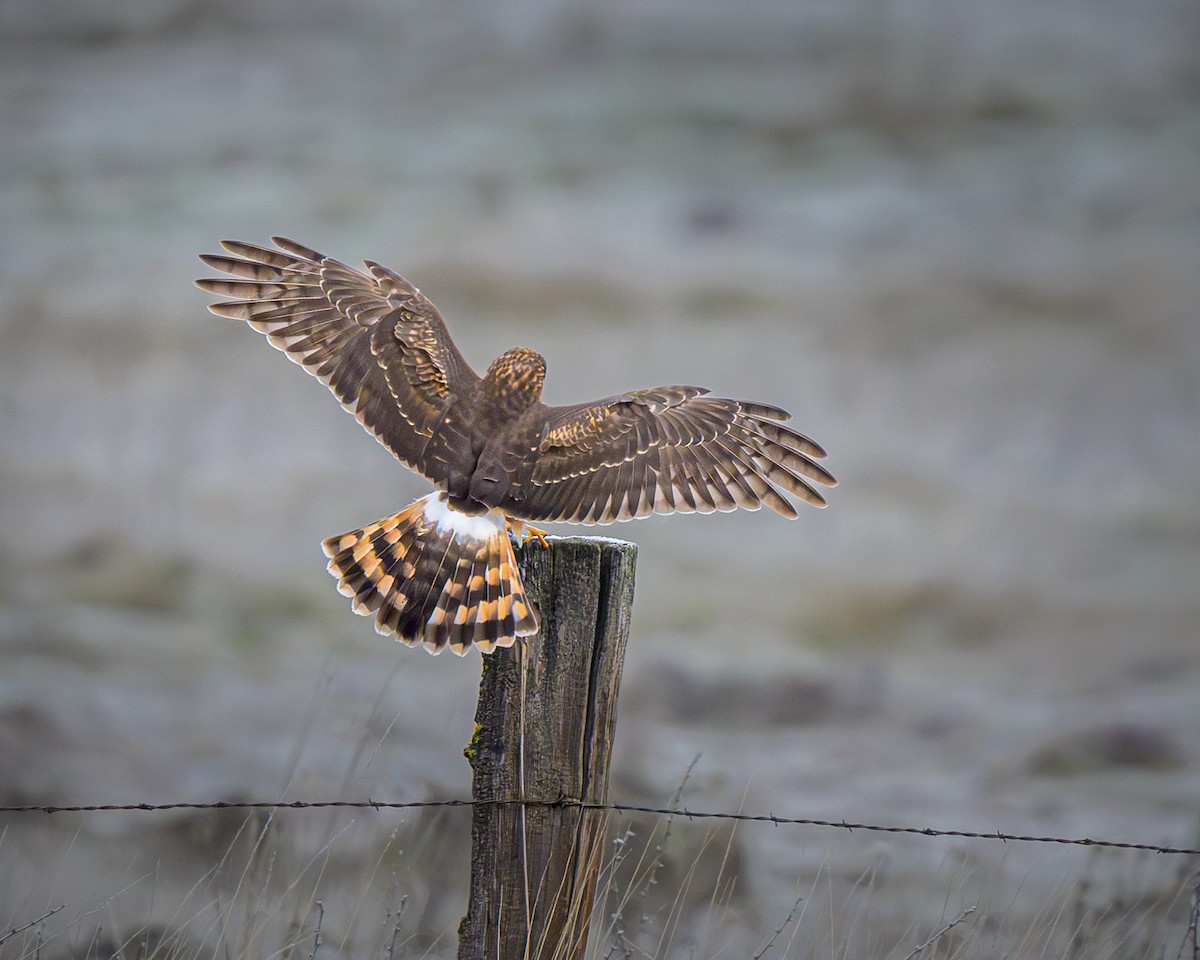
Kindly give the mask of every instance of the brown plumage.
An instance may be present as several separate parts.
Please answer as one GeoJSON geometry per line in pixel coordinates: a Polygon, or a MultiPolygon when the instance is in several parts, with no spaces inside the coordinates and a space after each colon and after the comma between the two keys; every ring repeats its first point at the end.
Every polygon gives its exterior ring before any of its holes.
{"type": "Polygon", "coordinates": [[[546,362],[530,348],[515,348],[499,356],[481,379],[457,350],[435,305],[405,278],[369,260],[366,274],[291,241],[271,238],[277,250],[228,240],[222,244],[231,255],[201,255],[206,264],[234,278],[197,280],[202,289],[232,299],[209,306],[216,315],[245,321],[326,385],[350,413],[404,464],[428,478],[440,490],[392,517],[324,542],[330,569],[358,613],[376,616],[376,630],[438,652],[448,644],[461,655],[473,644],[486,651],[537,631],[537,615],[525,596],[508,540],[510,521],[605,523],[658,513],[727,511],[767,506],[789,519],[798,515],[785,493],[820,507],[826,503],[814,485],[833,486],[836,480],[816,462],[826,454],[815,442],[784,425],[790,414],[767,404],[712,398],[703,387],[668,386],[636,391],[589,403],[551,407],[541,401],[546,362]]]}

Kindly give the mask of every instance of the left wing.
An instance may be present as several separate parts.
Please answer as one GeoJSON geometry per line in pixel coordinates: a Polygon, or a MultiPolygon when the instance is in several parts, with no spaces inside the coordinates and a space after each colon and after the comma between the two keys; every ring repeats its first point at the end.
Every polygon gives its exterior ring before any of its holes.
{"type": "Polygon", "coordinates": [[[202,255],[200,260],[236,279],[213,278],[195,281],[201,289],[235,299],[210,305],[209,310],[222,317],[243,320],[267,337],[268,341],[326,385],[350,413],[404,464],[437,482],[440,466],[424,457],[428,441],[451,400],[474,390],[480,380],[456,348],[435,305],[409,282],[386,267],[367,261],[370,276],[306,247],[282,238],[271,238],[278,250],[227,240],[221,245],[234,256],[202,255]]]}

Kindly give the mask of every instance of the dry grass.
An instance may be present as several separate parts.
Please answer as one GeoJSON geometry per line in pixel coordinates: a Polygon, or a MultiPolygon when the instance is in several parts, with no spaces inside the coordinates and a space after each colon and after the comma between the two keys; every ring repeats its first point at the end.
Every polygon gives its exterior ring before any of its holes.
{"type": "MultiPolygon", "coordinates": [[[[817,870],[788,884],[789,907],[767,912],[772,879],[744,875],[742,850],[749,831],[774,831],[779,843],[812,843],[767,824],[698,824],[646,816],[616,820],[598,888],[588,960],[707,960],[711,958],[870,960],[1001,958],[1008,960],[1195,960],[1200,878],[1194,859],[1095,850],[1088,873],[1031,902],[1023,888],[1036,886],[1034,874],[1016,883],[963,861],[949,871],[938,904],[905,896],[905,881],[891,877],[883,855],[852,876],[845,874],[839,852],[830,848],[817,870]],[[1114,879],[1114,858],[1124,865],[1114,879]]],[[[423,814],[395,828],[382,845],[363,847],[360,822],[345,814],[326,819],[319,829],[296,813],[245,817],[221,831],[224,847],[209,869],[183,889],[163,870],[138,872],[104,898],[36,906],[9,903],[0,930],[0,960],[336,960],[340,958],[453,958],[457,940],[451,916],[465,907],[465,861],[441,875],[438,860],[461,854],[466,815],[453,816],[423,814]]],[[[71,853],[47,870],[71,871],[71,853]]],[[[7,829],[0,837],[0,865],[4,860],[7,829]]]]}

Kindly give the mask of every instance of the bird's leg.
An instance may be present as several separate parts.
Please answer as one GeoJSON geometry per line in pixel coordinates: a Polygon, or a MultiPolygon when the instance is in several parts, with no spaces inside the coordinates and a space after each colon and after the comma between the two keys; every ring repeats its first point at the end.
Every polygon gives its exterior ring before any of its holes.
{"type": "Polygon", "coordinates": [[[549,545],[547,541],[548,532],[542,529],[533,526],[522,520],[510,517],[506,517],[511,534],[520,541],[522,545],[527,543],[532,539],[536,539],[543,549],[548,549],[549,545]]]}

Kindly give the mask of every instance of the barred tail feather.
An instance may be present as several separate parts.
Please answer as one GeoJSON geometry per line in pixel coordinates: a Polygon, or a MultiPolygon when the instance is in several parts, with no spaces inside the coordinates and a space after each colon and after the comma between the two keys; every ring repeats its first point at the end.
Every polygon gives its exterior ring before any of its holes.
{"type": "Polygon", "coordinates": [[[361,615],[375,615],[376,630],[409,645],[422,644],[435,655],[447,646],[462,656],[472,644],[485,653],[538,631],[538,618],[521,581],[504,516],[498,510],[474,517],[450,509],[442,494],[430,494],[396,514],[368,526],[325,540],[322,546],[330,561],[327,568],[339,581],[338,591],[351,598],[353,611],[361,615]]]}

